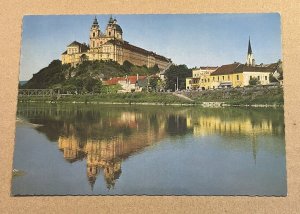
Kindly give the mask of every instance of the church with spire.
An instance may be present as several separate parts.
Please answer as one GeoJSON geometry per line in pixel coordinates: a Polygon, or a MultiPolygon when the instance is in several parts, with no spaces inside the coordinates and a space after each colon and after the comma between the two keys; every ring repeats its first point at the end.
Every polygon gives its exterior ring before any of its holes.
{"type": "Polygon", "coordinates": [[[186,90],[211,90],[223,88],[228,88],[243,87],[255,84],[258,85],[267,85],[271,84],[270,76],[274,74],[280,75],[279,72],[282,66],[280,60],[274,63],[266,64],[261,63],[257,65],[255,62],[254,56],[251,45],[250,37],[249,36],[248,44],[248,48],[247,55],[245,63],[236,62],[229,64],[222,65],[219,67],[208,67],[203,67],[197,68],[192,70],[192,77],[186,78],[186,90]]]}
{"type": "Polygon", "coordinates": [[[251,46],[250,37],[249,38],[248,47],[248,51],[247,55],[246,64],[248,66],[255,66],[255,61],[251,46]]]}
{"type": "Polygon", "coordinates": [[[90,29],[89,38],[89,44],[81,43],[74,41],[67,46],[67,50],[62,54],[61,58],[63,64],[71,64],[71,66],[75,67],[83,61],[103,60],[105,61],[112,60],[122,64],[126,61],[128,61],[135,65],[142,66],[152,67],[156,64],[160,70],[163,70],[171,64],[171,59],[165,57],[157,54],[151,51],[133,45],[123,39],[123,31],[116,19],[111,16],[106,26],[105,31],[101,31],[100,26],[96,17],[94,19],[90,29]]]}

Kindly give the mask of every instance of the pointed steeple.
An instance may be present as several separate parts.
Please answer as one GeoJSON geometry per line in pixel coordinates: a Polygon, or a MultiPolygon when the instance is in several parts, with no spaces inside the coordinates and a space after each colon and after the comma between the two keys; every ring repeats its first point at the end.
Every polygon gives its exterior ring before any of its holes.
{"type": "Polygon", "coordinates": [[[112,24],[114,20],[111,14],[109,21],[110,24],[112,24]]]}
{"type": "Polygon", "coordinates": [[[250,36],[249,36],[248,49],[248,55],[251,54],[252,54],[251,42],[250,41],[250,36]]]}
{"type": "Polygon", "coordinates": [[[94,18],[93,25],[98,25],[98,22],[96,16],[94,18]]]}
{"type": "Polygon", "coordinates": [[[252,50],[251,46],[250,37],[249,35],[248,47],[248,51],[246,61],[246,65],[251,66],[255,66],[255,61],[252,50]]]}

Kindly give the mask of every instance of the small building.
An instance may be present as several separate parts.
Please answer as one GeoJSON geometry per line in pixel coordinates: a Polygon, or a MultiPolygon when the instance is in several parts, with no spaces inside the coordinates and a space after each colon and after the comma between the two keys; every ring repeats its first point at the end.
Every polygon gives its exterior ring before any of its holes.
{"type": "Polygon", "coordinates": [[[186,77],[186,90],[188,90],[192,89],[192,82],[193,78],[192,77],[188,77],[187,79],[186,77]]]}
{"type": "Polygon", "coordinates": [[[192,77],[187,78],[186,81],[186,89],[191,89],[196,90],[201,88],[201,82],[204,82],[205,79],[210,76],[211,73],[215,71],[218,67],[208,66],[204,66],[192,70],[192,77]]]}
{"type": "Polygon", "coordinates": [[[104,81],[103,82],[104,85],[115,85],[119,84],[122,88],[122,90],[120,90],[117,92],[122,93],[123,93],[135,91],[138,92],[142,91],[142,87],[143,88],[147,86],[147,76],[141,76],[137,75],[135,76],[118,77],[114,77],[108,80],[104,81]]]}
{"type": "Polygon", "coordinates": [[[266,85],[270,84],[269,75],[275,71],[272,68],[259,66],[249,66],[244,64],[238,63],[234,63],[232,64],[224,65],[217,69],[216,71],[211,74],[209,79],[210,85],[206,86],[202,86],[206,89],[213,89],[223,87],[221,88],[228,87],[242,87],[247,86],[249,85],[249,81],[254,78],[258,80],[258,84],[262,85],[266,85]]]}

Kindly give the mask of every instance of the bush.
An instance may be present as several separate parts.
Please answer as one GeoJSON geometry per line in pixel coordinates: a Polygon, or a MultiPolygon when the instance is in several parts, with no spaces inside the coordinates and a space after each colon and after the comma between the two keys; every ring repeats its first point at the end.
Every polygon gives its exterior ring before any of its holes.
{"type": "Polygon", "coordinates": [[[254,85],[259,85],[260,83],[260,81],[258,79],[254,77],[253,79],[252,77],[249,81],[249,85],[253,86],[254,85]]]}

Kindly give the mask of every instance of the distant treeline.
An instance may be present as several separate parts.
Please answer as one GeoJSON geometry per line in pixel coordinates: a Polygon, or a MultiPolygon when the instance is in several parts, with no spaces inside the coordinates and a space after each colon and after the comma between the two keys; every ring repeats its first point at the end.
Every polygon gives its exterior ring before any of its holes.
{"type": "MultiPolygon", "coordinates": [[[[102,81],[114,77],[132,76],[137,74],[149,77],[149,87],[155,90],[159,83],[159,77],[154,75],[160,72],[158,65],[148,68],[145,66],[138,66],[134,65],[128,61],[126,61],[121,65],[114,61],[84,61],[76,67],[72,67],[68,64],[62,64],[60,60],[53,60],[48,66],[42,69],[32,77],[29,81],[24,84],[19,84],[19,88],[30,89],[43,89],[47,88],[58,89],[65,91],[80,93],[84,93],[88,92],[99,93],[104,92],[102,81]]],[[[163,86],[164,89],[169,89],[174,90],[177,83],[179,89],[185,89],[185,81],[186,77],[190,77],[192,74],[192,70],[185,65],[171,65],[165,73],[166,81],[163,86]]]]}
{"type": "Polygon", "coordinates": [[[53,60],[48,66],[42,69],[37,73],[33,75],[31,79],[23,85],[20,84],[20,88],[29,89],[36,89],[47,88],[60,89],[72,91],[76,90],[78,92],[100,92],[102,84],[102,80],[106,80],[112,77],[120,77],[128,75],[152,75],[158,73],[160,68],[156,65],[148,69],[146,66],[138,66],[134,65],[127,61],[125,61],[122,66],[116,62],[112,61],[85,61],[83,62],[75,68],[67,64],[62,65],[61,60],[53,60]]]}

